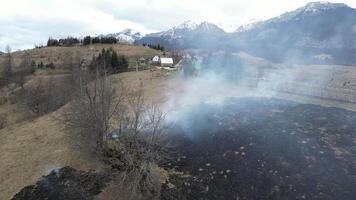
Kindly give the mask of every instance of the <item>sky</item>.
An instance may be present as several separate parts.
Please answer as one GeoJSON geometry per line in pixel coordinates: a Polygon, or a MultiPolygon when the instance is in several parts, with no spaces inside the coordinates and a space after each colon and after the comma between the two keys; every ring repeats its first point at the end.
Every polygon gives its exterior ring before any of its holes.
{"type": "MultiPolygon", "coordinates": [[[[80,36],[111,33],[119,32],[127,28],[131,28],[146,33],[166,30],[172,27],[189,20],[198,23],[204,21],[215,23],[227,31],[233,31],[240,25],[251,21],[268,19],[303,6],[307,4],[311,0],[193,0],[10,0],[0,0],[0,51],[4,51],[6,45],[10,45],[13,50],[32,48],[36,45],[45,44],[49,37],[58,38],[70,36],[80,36]]],[[[344,3],[356,9],[356,0],[332,0],[329,2],[338,3],[344,3]]]]}

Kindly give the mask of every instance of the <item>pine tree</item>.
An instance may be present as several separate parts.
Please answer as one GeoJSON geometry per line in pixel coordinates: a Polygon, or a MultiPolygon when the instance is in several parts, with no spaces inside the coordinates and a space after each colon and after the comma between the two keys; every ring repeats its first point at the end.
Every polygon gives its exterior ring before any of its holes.
{"type": "Polygon", "coordinates": [[[120,62],[119,60],[120,65],[120,69],[122,69],[123,70],[128,68],[128,62],[125,56],[120,56],[120,60],[119,58],[120,62]]]}
{"type": "Polygon", "coordinates": [[[12,70],[13,64],[13,58],[11,52],[11,48],[10,46],[6,46],[6,55],[5,59],[4,68],[2,72],[2,77],[1,84],[4,84],[8,86],[9,83],[11,82],[13,74],[13,68],[12,70]]]}
{"type": "Polygon", "coordinates": [[[116,72],[119,70],[119,61],[118,56],[116,52],[117,51],[113,51],[111,57],[111,65],[115,73],[116,72]]]}
{"type": "Polygon", "coordinates": [[[91,44],[91,37],[90,36],[86,36],[85,38],[84,36],[83,43],[84,45],[88,45],[91,44]]]}

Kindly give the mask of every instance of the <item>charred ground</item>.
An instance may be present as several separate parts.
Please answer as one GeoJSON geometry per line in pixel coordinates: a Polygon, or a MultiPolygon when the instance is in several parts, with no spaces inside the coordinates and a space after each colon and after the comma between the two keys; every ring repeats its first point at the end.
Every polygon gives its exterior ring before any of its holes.
{"type": "Polygon", "coordinates": [[[352,199],[356,194],[353,189],[356,185],[355,146],[356,113],[340,109],[298,104],[287,101],[265,98],[248,98],[244,99],[230,99],[228,104],[222,106],[202,105],[189,109],[188,118],[184,123],[178,123],[175,130],[180,136],[183,132],[187,137],[178,136],[178,160],[170,165],[184,174],[178,173],[170,177],[171,184],[167,184],[162,195],[163,199],[219,199],[352,199]]]}
{"type": "MultiPolygon", "coordinates": [[[[188,109],[184,115],[184,122],[177,120],[172,129],[174,142],[176,151],[173,162],[165,163],[163,167],[172,172],[161,190],[161,199],[332,199],[351,200],[356,194],[354,189],[356,185],[355,148],[356,113],[342,109],[305,104],[298,104],[293,102],[268,98],[244,98],[240,99],[230,98],[227,104],[221,105],[202,104],[188,109]]],[[[36,185],[26,187],[13,198],[16,199],[30,199],[35,197],[41,199],[59,199],[56,197],[67,197],[83,199],[92,199],[104,189],[111,178],[112,174],[108,173],[80,172],[70,168],[64,168],[59,171],[55,171],[38,181],[36,185]],[[48,188],[48,183],[54,186],[48,188]]]]}

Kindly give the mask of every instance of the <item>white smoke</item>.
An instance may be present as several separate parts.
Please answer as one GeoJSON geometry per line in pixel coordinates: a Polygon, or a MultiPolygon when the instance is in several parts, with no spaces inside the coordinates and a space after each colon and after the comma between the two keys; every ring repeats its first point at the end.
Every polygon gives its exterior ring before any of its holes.
{"type": "MultiPolygon", "coordinates": [[[[197,68],[199,72],[190,77],[183,76],[179,77],[177,86],[179,90],[172,91],[167,94],[167,101],[164,107],[168,114],[167,121],[171,122],[183,117],[189,112],[186,110],[202,104],[206,104],[218,106],[222,106],[233,98],[254,97],[280,98],[294,100],[292,95],[297,95],[306,97],[325,98],[336,98],[343,100],[339,93],[333,91],[337,84],[340,77],[340,66],[305,65],[279,64],[268,63],[264,60],[252,58],[240,53],[238,57],[244,61],[237,64],[229,63],[231,66],[226,67],[222,66],[216,66],[219,62],[214,61],[213,67],[208,70],[204,70],[204,65],[201,59],[196,59],[192,66],[197,68]],[[240,74],[237,79],[231,79],[232,67],[243,69],[238,70],[240,74]],[[290,94],[291,98],[287,98],[290,94]]],[[[306,99],[304,103],[310,103],[306,99]]],[[[303,103],[298,99],[299,103],[303,103]]]]}

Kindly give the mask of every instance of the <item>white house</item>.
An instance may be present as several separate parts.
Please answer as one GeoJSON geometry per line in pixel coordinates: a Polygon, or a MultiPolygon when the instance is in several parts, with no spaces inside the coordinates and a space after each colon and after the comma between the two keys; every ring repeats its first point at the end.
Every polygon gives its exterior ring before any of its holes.
{"type": "Polygon", "coordinates": [[[162,66],[166,66],[173,67],[173,58],[160,58],[161,67],[162,66]]]}
{"type": "Polygon", "coordinates": [[[152,58],[152,62],[155,63],[159,63],[160,59],[160,57],[159,56],[155,56],[152,58]]]}

